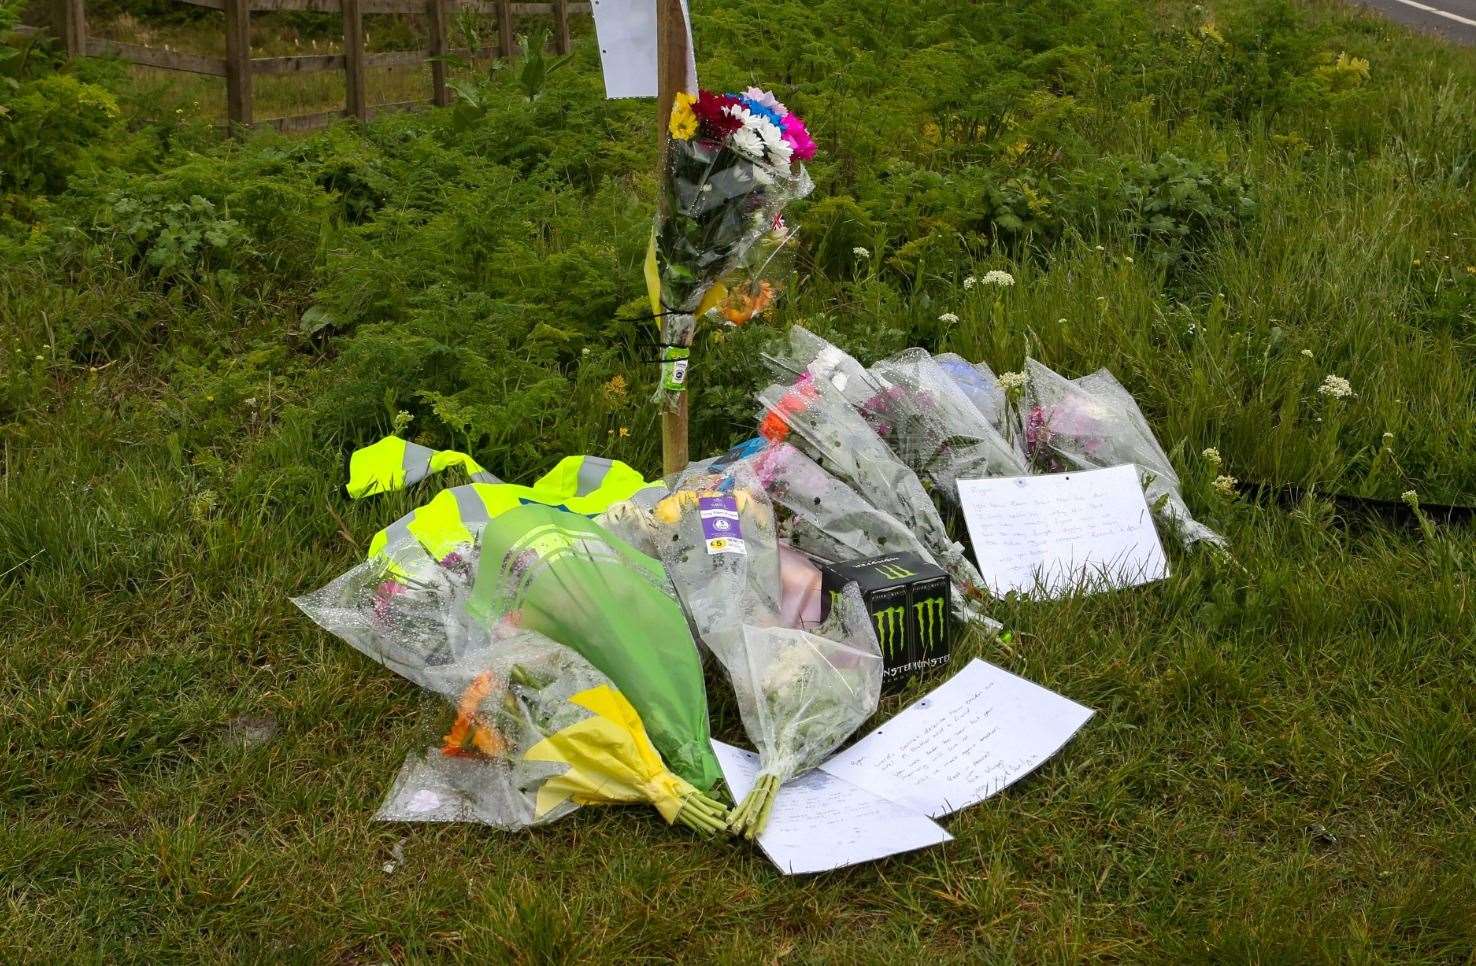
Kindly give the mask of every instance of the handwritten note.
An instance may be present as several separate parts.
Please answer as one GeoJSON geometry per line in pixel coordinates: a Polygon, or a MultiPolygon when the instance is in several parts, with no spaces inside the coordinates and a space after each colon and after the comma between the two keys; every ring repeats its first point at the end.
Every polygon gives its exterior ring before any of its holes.
{"type": "MultiPolygon", "coordinates": [[[[786,875],[821,872],[949,841],[949,833],[922,814],[870,793],[817,769],[785,784],[776,797],[768,826],[757,842],[768,857],[786,875]]],[[[715,741],[713,747],[731,792],[738,801],[752,789],[759,768],[758,755],[715,741]]]]}
{"type": "MultiPolygon", "coordinates": [[[[656,0],[591,0],[600,51],[607,98],[654,97],[658,94],[656,14],[656,0]]],[[[695,91],[697,87],[695,60],[686,0],[681,5],[686,23],[688,64],[686,89],[695,91]]]]}
{"type": "Polygon", "coordinates": [[[1157,580],[1167,576],[1167,562],[1134,466],[1126,465],[1104,469],[1048,475],[958,481],[959,496],[980,572],[996,595],[1015,592],[1052,597],[1079,591],[1119,589],[1157,580]]]}
{"type": "Polygon", "coordinates": [[[1059,750],[1093,714],[1090,709],[976,658],[948,681],[821,767],[825,773],[917,813],[937,818],[982,801],[1028,774],[1059,750]]]}

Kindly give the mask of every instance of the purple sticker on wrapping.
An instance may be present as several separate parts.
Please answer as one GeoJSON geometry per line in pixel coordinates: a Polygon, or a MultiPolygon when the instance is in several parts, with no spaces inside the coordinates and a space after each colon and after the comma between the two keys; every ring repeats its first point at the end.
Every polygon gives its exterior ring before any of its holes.
{"type": "Polygon", "coordinates": [[[712,497],[701,497],[697,502],[707,550],[710,555],[722,553],[746,554],[735,498],[731,495],[712,497]]]}

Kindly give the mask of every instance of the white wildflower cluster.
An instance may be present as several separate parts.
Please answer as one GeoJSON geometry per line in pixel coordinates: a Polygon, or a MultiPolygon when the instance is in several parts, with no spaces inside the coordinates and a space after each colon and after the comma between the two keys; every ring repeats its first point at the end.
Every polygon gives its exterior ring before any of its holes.
{"type": "Polygon", "coordinates": [[[1202,450],[1202,457],[1213,466],[1217,468],[1222,465],[1223,461],[1220,453],[1217,448],[1212,447],[1202,450]]]}
{"type": "Polygon", "coordinates": [[[991,270],[984,275],[979,281],[984,285],[1005,288],[1012,287],[1015,283],[1015,279],[1013,275],[1007,272],[1000,270],[991,270]]]}
{"type": "Polygon", "coordinates": [[[1327,375],[1317,390],[1319,394],[1338,399],[1348,398],[1355,395],[1348,379],[1335,375],[1327,375]]]}
{"type": "Polygon", "coordinates": [[[939,321],[943,322],[946,324],[955,324],[959,322],[959,317],[957,314],[950,312],[945,312],[938,317],[939,321]]]}
{"type": "Polygon", "coordinates": [[[861,246],[857,246],[852,249],[853,256],[859,259],[868,259],[870,256],[870,251],[866,248],[861,246]]]}
{"type": "Polygon", "coordinates": [[[1227,474],[1223,474],[1216,477],[1212,484],[1213,489],[1224,497],[1234,497],[1236,493],[1236,487],[1238,480],[1232,476],[1227,474]]]}
{"type": "Polygon", "coordinates": [[[1029,379],[1024,371],[1018,372],[1007,372],[998,376],[998,383],[1001,389],[1008,393],[1017,393],[1025,388],[1029,379]]]}

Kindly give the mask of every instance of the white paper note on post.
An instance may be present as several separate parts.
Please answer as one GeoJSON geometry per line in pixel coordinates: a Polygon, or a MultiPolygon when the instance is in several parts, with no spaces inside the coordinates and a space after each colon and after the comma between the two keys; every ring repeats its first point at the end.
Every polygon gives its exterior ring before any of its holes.
{"type": "Polygon", "coordinates": [[[1103,469],[1036,476],[958,480],[959,497],[979,570],[993,593],[1000,596],[1012,591],[1041,596],[1061,596],[1076,591],[1112,590],[1147,583],[1168,576],[1167,561],[1134,465],[1125,465],[1103,469]]]}
{"type": "MultiPolygon", "coordinates": [[[[950,841],[953,836],[924,815],[863,790],[816,769],[783,785],[775,800],[768,824],[757,844],[783,873],[804,874],[826,871],[950,841]]],[[[714,740],[712,745],[731,792],[739,802],[753,788],[759,767],[758,755],[714,740]]]]}
{"type": "MultiPolygon", "coordinates": [[[[658,93],[657,0],[591,0],[601,58],[607,98],[656,97],[658,93]]],[[[687,90],[697,90],[695,59],[687,1],[681,0],[687,35],[687,90]]]]}
{"type": "Polygon", "coordinates": [[[852,746],[820,766],[826,773],[915,812],[938,818],[982,801],[1025,776],[1057,752],[1093,714],[1090,709],[977,658],[948,681],[852,746]]]}

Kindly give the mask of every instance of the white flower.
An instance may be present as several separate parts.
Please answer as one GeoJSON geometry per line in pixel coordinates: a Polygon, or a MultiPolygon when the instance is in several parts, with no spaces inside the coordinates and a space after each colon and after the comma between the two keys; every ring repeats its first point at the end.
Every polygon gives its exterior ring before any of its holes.
{"type": "Polygon", "coordinates": [[[1012,287],[1015,283],[1015,279],[1010,273],[999,270],[991,270],[985,274],[981,280],[982,284],[990,286],[1007,287],[1012,287]]]}
{"type": "Polygon", "coordinates": [[[1217,448],[1211,447],[1203,450],[1202,457],[1213,466],[1218,467],[1222,464],[1222,458],[1217,448]]]}
{"type": "Polygon", "coordinates": [[[940,321],[949,324],[955,324],[959,322],[959,316],[951,312],[945,312],[938,317],[940,321]]]}
{"type": "Polygon", "coordinates": [[[1394,439],[1394,432],[1387,431],[1382,434],[1382,440],[1383,444],[1387,449],[1391,445],[1394,439]]]}
{"type": "Polygon", "coordinates": [[[855,246],[852,251],[853,256],[859,259],[867,259],[870,257],[870,253],[867,248],[860,246],[855,246]]]}
{"type": "Polygon", "coordinates": [[[1212,487],[1223,496],[1229,497],[1233,497],[1236,492],[1237,479],[1229,475],[1218,475],[1212,484],[1212,487]]]}
{"type": "Polygon", "coordinates": [[[1028,377],[1024,371],[1018,372],[1007,372],[999,375],[997,380],[1001,389],[1008,393],[1021,390],[1028,384],[1028,377]]]}
{"type": "Polygon", "coordinates": [[[781,132],[770,122],[763,118],[763,123],[756,129],[762,140],[771,160],[775,163],[786,167],[791,163],[793,147],[781,137],[781,132]]]}
{"type": "Polygon", "coordinates": [[[746,126],[733,132],[730,136],[730,142],[734,149],[754,160],[763,160],[764,154],[764,146],[761,136],[753,129],[746,126]]]}
{"type": "Polygon", "coordinates": [[[1317,393],[1339,399],[1347,398],[1355,395],[1348,380],[1342,377],[1334,375],[1328,375],[1317,389],[1317,393]]]}
{"type": "Polygon", "coordinates": [[[975,276],[970,275],[963,280],[963,288],[968,291],[974,287],[978,280],[975,276]]]}
{"type": "Polygon", "coordinates": [[[1310,360],[1314,358],[1313,351],[1307,348],[1301,349],[1301,355],[1310,360]]]}

